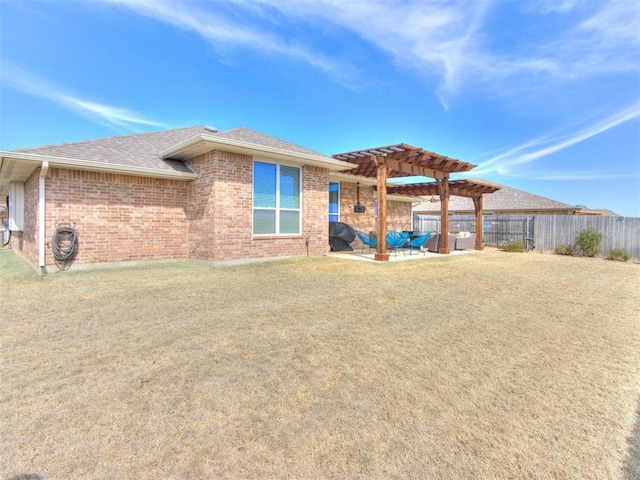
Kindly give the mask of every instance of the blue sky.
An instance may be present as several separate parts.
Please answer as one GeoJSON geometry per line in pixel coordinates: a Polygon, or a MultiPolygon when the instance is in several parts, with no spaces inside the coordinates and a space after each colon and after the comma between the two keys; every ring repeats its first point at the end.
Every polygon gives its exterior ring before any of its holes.
{"type": "Polygon", "coordinates": [[[328,154],[403,142],[478,165],[468,176],[489,180],[568,203],[610,209],[622,215],[640,217],[640,1],[537,0],[533,1],[295,0],[135,1],[131,0],[39,1],[0,0],[0,149],[4,150],[202,124],[224,129],[243,126],[328,154]]]}

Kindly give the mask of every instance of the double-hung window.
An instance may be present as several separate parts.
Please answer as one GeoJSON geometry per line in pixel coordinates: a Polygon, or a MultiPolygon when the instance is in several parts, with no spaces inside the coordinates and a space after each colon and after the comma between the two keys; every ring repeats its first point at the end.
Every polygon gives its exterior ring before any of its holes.
{"type": "Polygon", "coordinates": [[[253,168],[253,235],[288,235],[301,233],[301,169],[297,167],[254,161],[253,168]]]}

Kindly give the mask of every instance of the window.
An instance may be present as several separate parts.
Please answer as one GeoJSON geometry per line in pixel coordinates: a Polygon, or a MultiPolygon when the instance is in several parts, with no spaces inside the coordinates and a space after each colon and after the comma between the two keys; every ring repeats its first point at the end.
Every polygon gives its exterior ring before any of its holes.
{"type": "Polygon", "coordinates": [[[334,222],[339,221],[339,183],[333,182],[329,182],[329,222],[334,222]]]}
{"type": "Polygon", "coordinates": [[[278,235],[301,234],[301,168],[255,161],[253,176],[253,235],[278,235]]]}

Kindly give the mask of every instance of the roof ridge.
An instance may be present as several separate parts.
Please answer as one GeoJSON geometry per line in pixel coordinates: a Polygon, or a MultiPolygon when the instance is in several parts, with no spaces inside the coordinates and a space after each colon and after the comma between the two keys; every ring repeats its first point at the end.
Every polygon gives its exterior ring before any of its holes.
{"type": "Polygon", "coordinates": [[[216,133],[229,133],[235,131],[244,129],[249,130],[256,131],[243,126],[237,126],[239,127],[234,127],[230,129],[226,130],[221,130],[216,133]]]}

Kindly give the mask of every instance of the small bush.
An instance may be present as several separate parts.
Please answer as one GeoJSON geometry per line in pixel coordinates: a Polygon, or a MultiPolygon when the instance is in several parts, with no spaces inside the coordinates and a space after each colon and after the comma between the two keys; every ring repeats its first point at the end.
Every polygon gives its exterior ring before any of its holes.
{"type": "Polygon", "coordinates": [[[590,257],[595,257],[600,252],[602,239],[603,239],[603,234],[591,229],[583,229],[578,234],[575,241],[576,246],[583,255],[590,257]]]}
{"type": "Polygon", "coordinates": [[[615,248],[617,249],[611,249],[607,258],[607,259],[617,261],[622,261],[626,262],[630,259],[630,255],[623,249],[619,248],[615,248]]]}
{"type": "Polygon", "coordinates": [[[525,252],[525,247],[523,243],[521,242],[509,242],[505,244],[504,244],[502,248],[503,251],[510,252],[525,252]]]}
{"type": "Polygon", "coordinates": [[[573,249],[570,245],[566,244],[561,244],[556,247],[554,251],[556,254],[563,255],[573,255],[573,249]]]}

